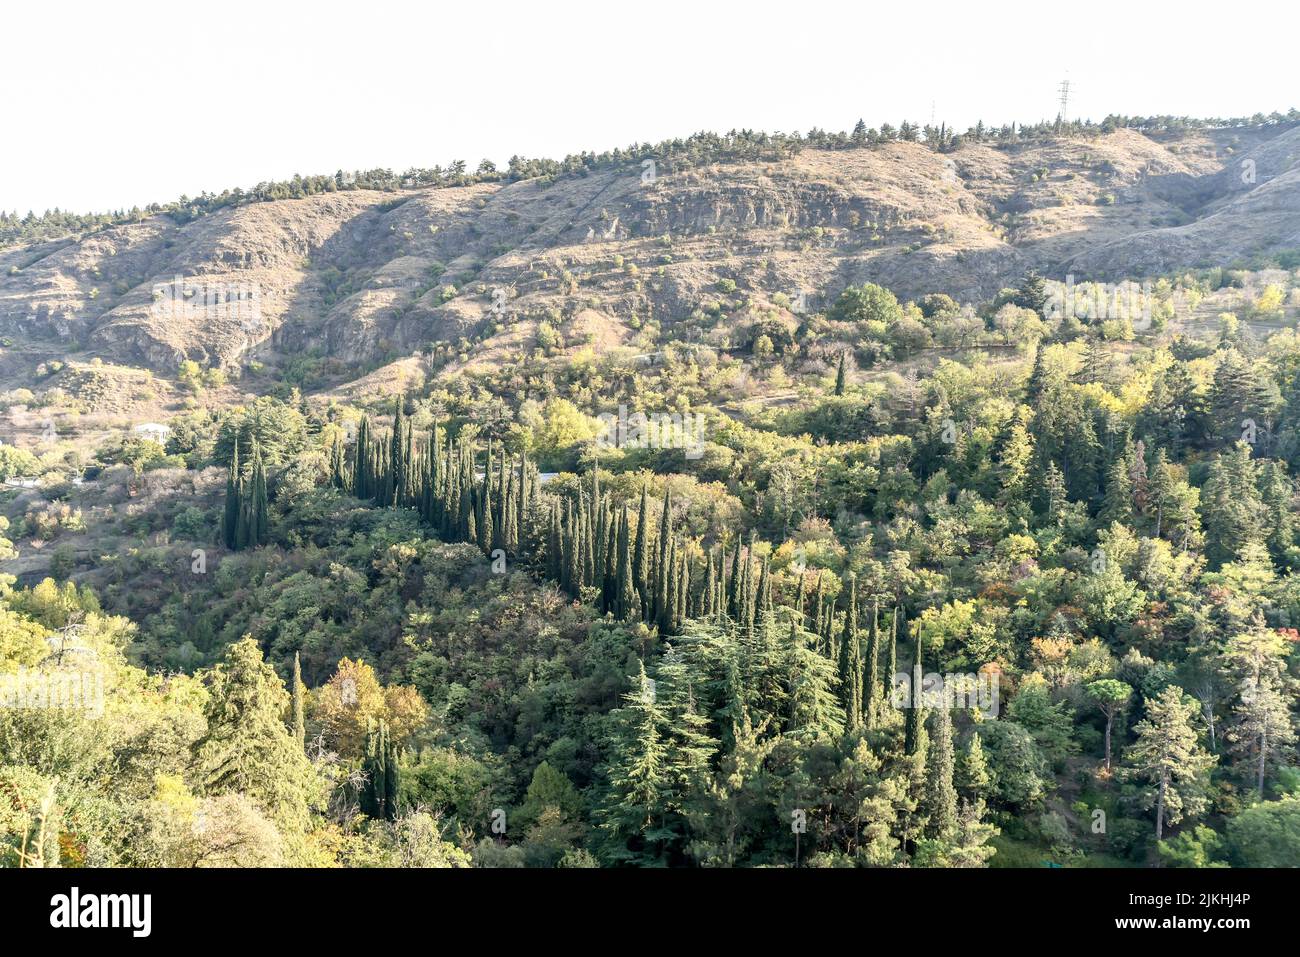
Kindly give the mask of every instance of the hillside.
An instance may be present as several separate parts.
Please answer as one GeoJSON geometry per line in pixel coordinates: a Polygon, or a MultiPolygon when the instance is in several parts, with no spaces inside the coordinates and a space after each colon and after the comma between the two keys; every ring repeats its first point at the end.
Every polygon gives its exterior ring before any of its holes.
{"type": "Polygon", "coordinates": [[[1300,127],[1280,122],[1162,133],[1126,128],[997,144],[973,137],[937,150],[911,139],[756,149],[723,162],[645,164],[642,153],[521,173],[456,174],[453,186],[335,183],[303,197],[214,202],[102,223],[90,234],[0,248],[0,692],[0,866],[717,868],[1280,867],[1300,860],[1300,215],[1300,127]]]}
{"type": "Polygon", "coordinates": [[[598,341],[622,342],[631,328],[652,320],[672,339],[672,326],[708,304],[719,280],[763,297],[803,294],[808,309],[820,308],[850,284],[875,281],[910,299],[941,290],[961,301],[985,300],[1032,268],[1052,278],[1107,279],[1164,275],[1188,268],[1246,263],[1259,256],[1300,246],[1300,128],[1284,126],[1147,135],[1131,130],[1005,146],[968,142],[946,153],[908,142],[838,150],[808,148],[780,161],[726,163],[661,172],[643,183],[643,166],[448,188],[354,190],[233,207],[179,225],[165,214],[59,241],[0,249],[0,333],[13,347],[0,356],[0,374],[22,384],[45,358],[101,358],[173,375],[182,359],[231,370],[251,360],[276,367],[305,353],[337,361],[340,380],[440,343],[487,354],[534,340],[538,321],[582,318],[598,341]],[[220,284],[259,291],[256,317],[169,308],[154,290],[179,278],[191,289],[220,284]]]}

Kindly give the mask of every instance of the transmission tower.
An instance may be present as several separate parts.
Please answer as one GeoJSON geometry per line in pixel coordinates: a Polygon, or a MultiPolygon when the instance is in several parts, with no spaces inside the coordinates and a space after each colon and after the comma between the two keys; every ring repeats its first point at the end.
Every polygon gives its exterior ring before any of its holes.
{"type": "Polygon", "coordinates": [[[1058,88],[1059,96],[1059,120],[1064,125],[1068,120],[1068,106],[1070,87],[1070,80],[1064,79],[1060,84],[1058,88]]]}

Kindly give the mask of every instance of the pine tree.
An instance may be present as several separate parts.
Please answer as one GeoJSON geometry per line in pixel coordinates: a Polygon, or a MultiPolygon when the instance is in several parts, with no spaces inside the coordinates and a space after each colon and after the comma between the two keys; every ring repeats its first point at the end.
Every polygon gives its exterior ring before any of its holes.
{"type": "Polygon", "coordinates": [[[623,862],[649,864],[661,862],[663,857],[664,823],[672,787],[668,755],[664,740],[666,717],[650,688],[642,662],[638,675],[633,677],[633,690],[624,696],[624,706],[613,713],[616,723],[610,762],[604,774],[610,785],[597,813],[610,857],[623,862]]]}
{"type": "Polygon", "coordinates": [[[1163,838],[1165,823],[1176,824],[1186,816],[1196,816],[1205,807],[1206,801],[1198,781],[1217,760],[1201,747],[1193,725],[1197,707],[1193,701],[1184,701],[1184,691],[1176,685],[1168,685],[1155,697],[1145,699],[1146,717],[1135,726],[1136,741],[1126,752],[1133,766],[1125,770],[1124,777],[1144,782],[1146,807],[1154,807],[1156,814],[1155,832],[1157,841],[1163,838]]]}
{"type": "Polygon", "coordinates": [[[1258,796],[1262,800],[1269,769],[1286,763],[1294,752],[1296,736],[1287,697],[1283,690],[1285,677],[1277,676],[1261,670],[1242,681],[1239,700],[1234,709],[1233,720],[1225,734],[1230,749],[1248,770],[1258,796]]]}
{"type": "Polygon", "coordinates": [[[302,831],[309,825],[308,803],[318,787],[315,771],[284,721],[292,699],[274,669],[264,661],[260,647],[250,635],[228,646],[222,660],[209,674],[209,693],[205,704],[206,732],[197,744],[197,779],[207,795],[242,794],[267,811],[277,823],[302,831]]]}

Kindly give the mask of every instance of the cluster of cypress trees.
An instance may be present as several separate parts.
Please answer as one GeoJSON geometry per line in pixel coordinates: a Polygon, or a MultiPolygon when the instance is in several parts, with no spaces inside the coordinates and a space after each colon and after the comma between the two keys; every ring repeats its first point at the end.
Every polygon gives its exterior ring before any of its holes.
{"type": "Polygon", "coordinates": [[[652,539],[648,489],[643,488],[635,522],[627,505],[615,506],[609,495],[601,492],[597,469],[592,470],[590,484],[573,500],[555,503],[550,510],[547,537],[547,573],[575,598],[592,597],[599,609],[621,620],[640,620],[657,626],[661,633],[675,632],[697,612],[698,598],[692,592],[692,570],[685,542],[673,534],[671,492],[667,490],[663,499],[657,539],[652,539]]]}
{"type": "Polygon", "coordinates": [[[238,435],[233,445],[232,459],[228,473],[221,535],[226,548],[233,550],[258,547],[267,541],[269,532],[267,486],[265,470],[261,453],[255,435],[251,440],[251,468],[246,476],[241,468],[239,451],[240,439],[238,435]]]}
{"type": "Polygon", "coordinates": [[[512,460],[502,451],[499,455],[489,441],[485,470],[480,478],[476,470],[477,445],[472,434],[450,440],[436,423],[426,442],[416,441],[399,397],[396,404],[393,430],[386,435],[375,436],[368,418],[362,418],[350,461],[341,440],[336,440],[330,454],[330,483],[339,489],[382,506],[415,508],[424,521],[436,529],[444,540],[476,543],[488,556],[499,549],[513,556],[534,553],[535,505],[539,500],[539,479],[536,469],[523,453],[512,460]]]}
{"type": "MultiPolygon", "coordinates": [[[[330,484],[381,506],[414,508],[444,540],[475,543],[489,557],[498,550],[525,559],[575,599],[592,601],[599,610],[623,621],[641,621],[665,634],[678,634],[687,620],[704,620],[732,633],[759,657],[776,639],[771,559],[757,559],[752,532],[747,542],[721,543],[697,560],[685,539],[673,532],[671,489],[664,492],[655,535],[648,488],[643,488],[636,513],[602,490],[595,467],[579,493],[543,503],[537,470],[524,453],[512,458],[488,442],[484,471],[477,472],[478,445],[472,432],[449,439],[437,423],[424,443],[416,440],[400,399],[396,401],[393,431],[376,435],[368,418],[362,419],[351,456],[337,439],[330,454],[330,484]]],[[[906,636],[905,612],[896,606],[883,628],[878,601],[873,601],[865,641],[859,626],[860,604],[856,579],[850,575],[838,603],[827,596],[820,573],[809,606],[803,575],[793,604],[814,639],[814,649],[837,668],[847,730],[874,727],[888,699],[890,682],[897,668],[899,634],[906,636]]],[[[919,690],[914,688],[905,730],[908,754],[921,748],[922,711],[919,690]]],[[[912,662],[920,663],[922,650],[918,632],[912,662]]]]}
{"type": "Polygon", "coordinates": [[[397,815],[400,780],[398,749],[390,737],[386,722],[381,720],[376,724],[372,723],[368,729],[366,758],[363,767],[366,776],[360,790],[359,801],[361,811],[372,818],[395,819],[397,815]]]}
{"type": "MultiPolygon", "coordinates": [[[[872,601],[870,622],[864,645],[859,628],[859,604],[856,577],[851,575],[841,594],[844,599],[840,630],[836,636],[836,603],[827,599],[819,573],[811,609],[806,608],[802,577],[796,602],[799,613],[816,637],[815,650],[836,663],[839,676],[839,696],[845,712],[846,731],[872,730],[879,720],[882,708],[889,705],[891,685],[898,666],[898,635],[907,631],[906,615],[901,606],[896,606],[890,614],[888,628],[882,628],[879,600],[872,601]]],[[[905,726],[906,752],[913,755],[921,746],[920,730],[924,718],[919,688],[913,687],[905,726]]],[[[914,668],[922,663],[922,639],[918,629],[912,660],[914,668]]]]}
{"type": "Polygon", "coordinates": [[[671,492],[664,495],[657,540],[652,533],[648,490],[643,490],[636,518],[600,488],[598,472],[593,467],[589,485],[577,495],[543,505],[537,470],[524,453],[512,458],[488,443],[484,472],[477,473],[478,447],[473,434],[449,440],[436,423],[427,442],[416,442],[399,398],[395,407],[393,432],[376,437],[368,418],[361,419],[352,456],[347,456],[341,439],[335,442],[330,455],[330,483],[341,490],[384,506],[413,507],[444,541],[472,542],[489,556],[498,551],[530,561],[576,600],[592,599],[600,610],[623,620],[641,620],[665,633],[676,632],[684,621],[703,612],[704,600],[692,590],[692,568],[685,542],[672,531],[671,492]]]}
{"type": "MultiPolygon", "coordinates": [[[[445,540],[476,543],[486,556],[498,550],[527,559],[576,600],[591,600],[599,610],[624,621],[637,620],[656,627],[661,634],[678,634],[686,620],[700,619],[734,632],[743,645],[756,648],[771,639],[775,618],[771,559],[757,560],[752,532],[748,542],[723,543],[696,560],[685,539],[673,533],[671,489],[664,493],[655,535],[648,489],[643,487],[638,509],[618,504],[602,488],[596,468],[578,494],[543,503],[537,470],[523,453],[513,458],[487,444],[485,470],[477,472],[478,446],[472,433],[450,440],[436,423],[426,442],[417,442],[400,400],[396,400],[393,431],[376,435],[368,418],[362,418],[351,457],[338,439],[331,452],[330,481],[336,488],[384,506],[413,507],[445,540]]],[[[899,629],[906,633],[905,613],[896,606],[883,629],[878,601],[873,603],[865,644],[860,633],[857,581],[849,577],[840,607],[826,595],[820,574],[809,607],[802,575],[794,605],[815,637],[815,649],[837,666],[848,728],[873,728],[897,667],[899,629]]],[[[919,746],[920,701],[915,699],[907,720],[909,753],[919,746]]],[[[912,662],[920,662],[920,637],[912,662]]]]}

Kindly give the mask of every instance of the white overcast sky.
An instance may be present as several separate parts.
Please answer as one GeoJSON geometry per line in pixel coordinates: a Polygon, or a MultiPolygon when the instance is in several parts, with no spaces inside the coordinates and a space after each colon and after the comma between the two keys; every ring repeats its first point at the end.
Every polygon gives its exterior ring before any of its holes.
{"type": "Polygon", "coordinates": [[[15,0],[0,7],[0,209],[101,211],[335,169],[445,165],[454,159],[506,161],[513,154],[554,157],[688,134],[701,129],[841,130],[863,117],[869,126],[935,117],[963,129],[975,122],[1033,121],[1055,116],[1058,83],[1068,75],[1072,88],[1071,115],[1099,119],[1108,113],[1238,115],[1300,107],[1295,55],[1300,3],[987,3],[615,0],[477,4],[362,2],[86,3],[15,0]]]}

